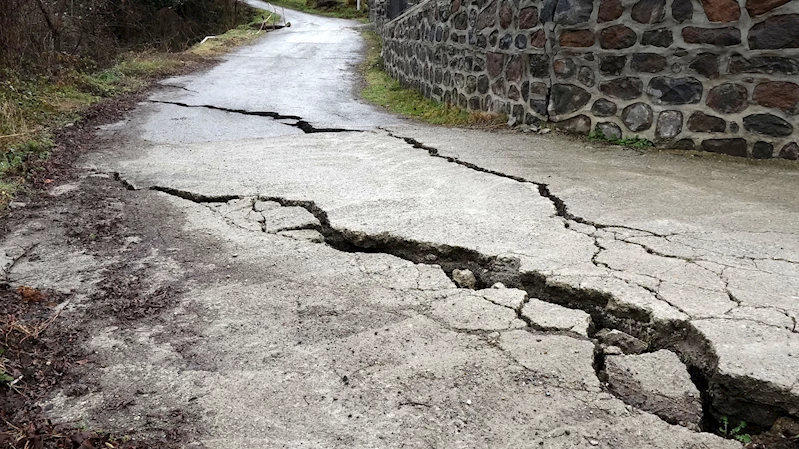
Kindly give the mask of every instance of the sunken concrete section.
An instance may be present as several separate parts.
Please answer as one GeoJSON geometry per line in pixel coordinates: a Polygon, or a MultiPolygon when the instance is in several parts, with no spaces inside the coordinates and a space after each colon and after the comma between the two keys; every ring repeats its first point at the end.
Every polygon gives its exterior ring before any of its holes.
{"type": "MultiPolygon", "coordinates": [[[[585,134],[594,131],[614,139],[641,136],[669,148],[695,149],[744,157],[799,159],[796,128],[799,124],[799,86],[796,82],[799,63],[799,2],[758,0],[647,0],[631,1],[609,0],[426,0],[391,22],[374,19],[384,41],[385,70],[404,84],[420,90],[427,97],[472,110],[492,111],[511,115],[518,124],[549,120],[570,131],[585,134]]],[[[374,1],[375,15],[379,13],[382,1],[374,1]]]]}
{"type": "Polygon", "coordinates": [[[655,414],[670,423],[698,429],[702,418],[702,405],[699,391],[693,383],[686,368],[674,353],[664,350],[652,353],[637,355],[618,355],[608,356],[605,360],[605,373],[610,389],[627,403],[655,414]]]}

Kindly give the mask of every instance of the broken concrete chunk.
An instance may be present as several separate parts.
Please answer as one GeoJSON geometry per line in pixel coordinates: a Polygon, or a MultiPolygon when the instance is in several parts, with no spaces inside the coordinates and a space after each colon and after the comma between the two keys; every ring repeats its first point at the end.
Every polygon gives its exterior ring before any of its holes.
{"type": "Polygon", "coordinates": [[[305,209],[301,207],[282,207],[274,209],[268,209],[261,212],[263,215],[263,231],[269,233],[274,233],[285,230],[293,230],[305,228],[305,229],[319,227],[320,223],[315,216],[305,209]]]}
{"type": "Polygon", "coordinates": [[[234,199],[227,202],[226,205],[229,211],[230,210],[246,209],[248,210],[252,209],[253,204],[255,200],[253,198],[249,197],[247,198],[234,199]]]}
{"type": "Polygon", "coordinates": [[[527,294],[524,290],[514,289],[509,289],[505,288],[501,289],[492,288],[478,291],[484,298],[493,303],[516,310],[519,310],[528,298],[527,294]]]}
{"type": "Polygon", "coordinates": [[[312,242],[313,243],[323,243],[325,240],[323,235],[319,232],[311,229],[305,230],[297,230],[281,231],[277,233],[278,235],[291,238],[296,240],[312,242]]]}
{"type": "Polygon", "coordinates": [[[627,403],[644,411],[650,412],[672,424],[677,424],[697,430],[702,416],[702,406],[699,391],[692,382],[686,367],[673,352],[661,350],[657,352],[637,355],[626,355],[608,356],[605,361],[605,371],[610,389],[619,397],[627,403]]]}
{"type": "Polygon", "coordinates": [[[621,349],[626,354],[640,354],[647,350],[648,346],[645,342],[621,331],[608,329],[603,329],[596,333],[596,338],[603,344],[607,346],[615,346],[621,349]]]}
{"type": "Polygon", "coordinates": [[[603,349],[604,354],[607,355],[624,355],[623,351],[619,347],[615,346],[605,346],[603,349]]]}
{"type": "Polygon", "coordinates": [[[464,270],[455,269],[452,273],[453,280],[459,287],[464,288],[474,289],[477,283],[476,278],[471,270],[465,269],[464,270]]]}
{"type": "Polygon", "coordinates": [[[592,324],[591,317],[587,313],[580,310],[566,308],[555,304],[545,302],[535,298],[531,298],[522,309],[522,317],[529,321],[533,327],[543,330],[561,330],[574,332],[584,336],[588,336],[588,331],[592,324]]]}
{"type": "Polygon", "coordinates": [[[552,383],[561,387],[597,392],[601,391],[601,386],[593,367],[594,357],[594,344],[589,341],[562,335],[537,335],[525,330],[515,330],[502,333],[500,339],[500,348],[509,353],[513,359],[523,366],[539,375],[547,378],[547,383],[552,383]]]}
{"type": "Polygon", "coordinates": [[[526,325],[522,320],[518,319],[516,313],[510,309],[490,302],[475,292],[459,290],[457,292],[435,303],[432,309],[432,313],[435,318],[454,328],[472,330],[503,330],[526,327],[526,325]]]}
{"type": "Polygon", "coordinates": [[[280,208],[281,206],[278,202],[272,201],[257,200],[253,205],[253,210],[257,212],[261,212],[269,210],[274,209],[280,208]]]}

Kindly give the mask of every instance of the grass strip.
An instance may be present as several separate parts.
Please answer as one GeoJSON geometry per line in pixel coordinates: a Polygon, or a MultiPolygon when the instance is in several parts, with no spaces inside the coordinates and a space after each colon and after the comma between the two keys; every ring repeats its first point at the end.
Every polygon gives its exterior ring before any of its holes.
{"type": "Polygon", "coordinates": [[[381,55],[382,39],[373,31],[364,31],[363,34],[368,46],[366,59],[361,66],[361,72],[365,81],[365,85],[361,92],[361,96],[366,100],[374,104],[385,108],[393,113],[435,125],[497,127],[504,126],[507,121],[507,117],[503,115],[483,112],[469,111],[426,98],[417,90],[404,87],[385,72],[381,55]]]}

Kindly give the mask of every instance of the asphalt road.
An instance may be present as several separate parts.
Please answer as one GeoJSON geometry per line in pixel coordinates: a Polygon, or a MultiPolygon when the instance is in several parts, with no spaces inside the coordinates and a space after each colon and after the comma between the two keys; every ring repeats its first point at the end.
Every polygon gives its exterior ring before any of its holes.
{"type": "Polygon", "coordinates": [[[118,266],[133,267],[146,295],[174,291],[172,305],[124,325],[98,317],[88,346],[103,362],[93,373],[94,387],[84,394],[61,393],[46,405],[55,420],[79,420],[117,432],[157,433],[161,425],[180,428],[184,446],[216,448],[289,447],[378,447],[715,448],[739,446],[737,442],[696,430],[696,424],[662,417],[671,403],[699,405],[700,390],[707,409],[768,427],[779,415],[799,416],[799,205],[795,202],[799,173],[795,166],[587,145],[564,136],[427,127],[400,119],[357,99],[357,68],[364,51],[358,23],[289,12],[292,27],[273,32],[205,72],[171,79],[121,122],[102,129],[103,149],[82,159],[83,180],[55,188],[51,195],[71,201],[107,182],[120,189],[96,205],[98,218],[116,223],[103,252],[72,247],[57,213],[31,224],[6,237],[5,249],[34,247],[42,256],[7,263],[9,279],[69,290],[76,296],[64,313],[85,310],[118,266]],[[666,348],[691,367],[696,387],[676,357],[670,365],[650,364],[632,376],[633,393],[608,384],[603,364],[622,350],[598,343],[596,334],[603,326],[637,335],[651,352],[666,348]],[[454,284],[454,269],[470,269],[476,276],[476,290],[454,284]],[[173,409],[190,419],[162,418],[173,409]],[[641,398],[657,397],[654,407],[641,398]]]}

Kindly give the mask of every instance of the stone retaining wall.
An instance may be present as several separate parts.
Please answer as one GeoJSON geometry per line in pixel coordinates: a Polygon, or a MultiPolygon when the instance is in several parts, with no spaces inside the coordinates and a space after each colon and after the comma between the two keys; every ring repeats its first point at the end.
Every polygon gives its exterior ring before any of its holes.
{"type": "Polygon", "coordinates": [[[377,24],[384,41],[384,59],[387,72],[404,84],[421,90],[426,96],[469,109],[507,113],[522,123],[550,120],[573,132],[588,133],[593,129],[615,138],[639,136],[668,147],[703,150],[753,158],[799,158],[796,129],[799,124],[799,0],[424,0],[393,21],[377,24]]]}

